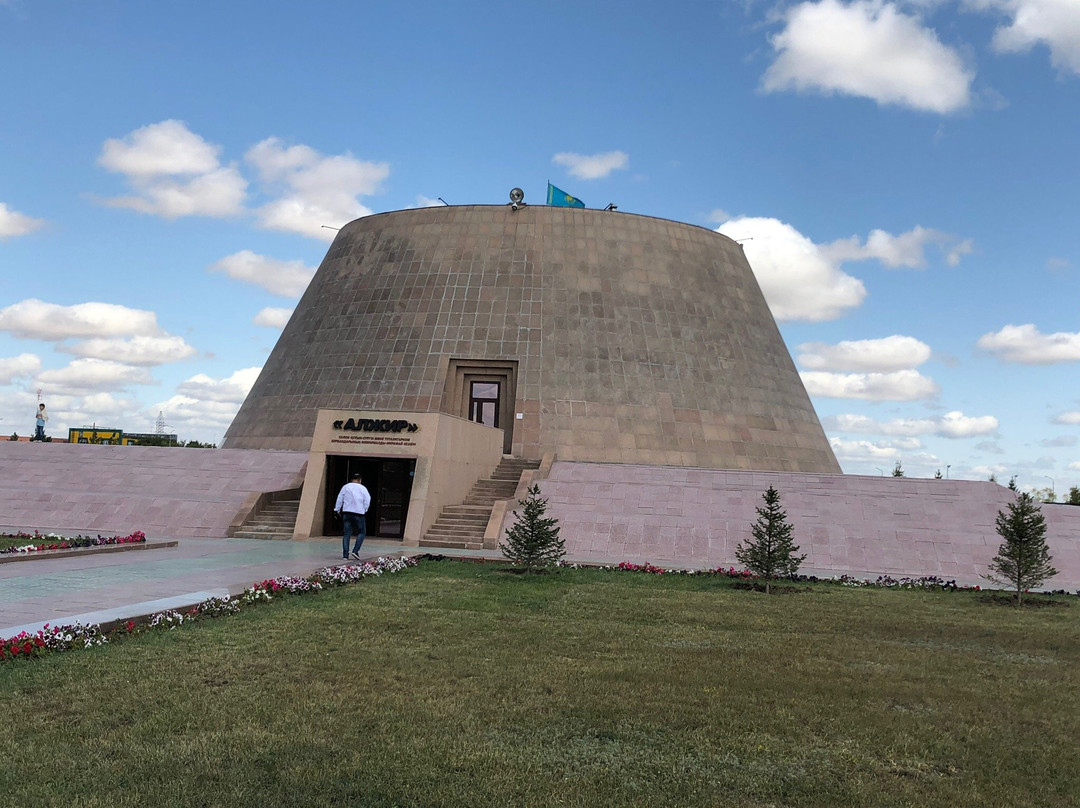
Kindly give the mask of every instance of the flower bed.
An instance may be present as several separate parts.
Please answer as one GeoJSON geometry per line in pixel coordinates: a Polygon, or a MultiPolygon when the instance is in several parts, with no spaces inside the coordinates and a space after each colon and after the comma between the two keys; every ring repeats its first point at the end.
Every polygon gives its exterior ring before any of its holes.
{"type": "MultiPolygon", "coordinates": [[[[948,580],[935,576],[893,578],[889,576],[879,576],[876,580],[862,579],[848,575],[826,578],[810,575],[780,576],[774,580],[802,583],[818,583],[833,584],[851,587],[869,587],[957,591],[982,591],[979,585],[958,585],[955,580],[948,580]]],[[[714,569],[691,569],[663,568],[647,562],[641,564],[625,561],[615,565],[584,565],[560,561],[556,566],[576,569],[586,567],[610,571],[635,572],[653,575],[708,576],[736,579],[756,579],[752,572],[731,567],[718,567],[714,569]]],[[[1053,594],[1067,594],[1063,590],[1053,594]]]]}
{"type": "Polygon", "coordinates": [[[34,634],[23,632],[16,636],[0,640],[0,662],[36,657],[51,652],[99,646],[121,637],[133,635],[142,631],[169,630],[204,619],[229,616],[255,604],[268,601],[280,596],[316,593],[326,588],[356,583],[368,577],[397,572],[416,566],[417,562],[414,558],[382,557],[373,562],[343,565],[321,569],[306,578],[287,576],[261,581],[248,588],[237,598],[211,598],[184,612],[171,610],[154,614],[142,625],[131,619],[107,634],[98,626],[81,624],[54,626],[47,625],[34,634]]]}
{"type": "Polygon", "coordinates": [[[36,531],[32,534],[25,533],[11,534],[0,534],[0,541],[6,542],[26,540],[30,543],[23,545],[13,545],[0,549],[0,554],[30,553],[57,550],[139,543],[145,543],[146,537],[142,531],[134,531],[131,535],[106,537],[99,535],[95,537],[79,535],[72,537],[65,537],[55,534],[40,534],[36,531]]]}

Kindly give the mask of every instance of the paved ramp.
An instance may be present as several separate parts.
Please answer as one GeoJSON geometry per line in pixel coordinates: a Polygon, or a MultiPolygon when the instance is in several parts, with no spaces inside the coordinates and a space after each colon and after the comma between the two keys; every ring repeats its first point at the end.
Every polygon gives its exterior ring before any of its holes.
{"type": "Polygon", "coordinates": [[[127,534],[140,529],[150,538],[222,537],[250,494],[290,488],[301,484],[308,453],[230,449],[200,449],[0,441],[0,530],[55,531],[67,534],[127,534]]]}

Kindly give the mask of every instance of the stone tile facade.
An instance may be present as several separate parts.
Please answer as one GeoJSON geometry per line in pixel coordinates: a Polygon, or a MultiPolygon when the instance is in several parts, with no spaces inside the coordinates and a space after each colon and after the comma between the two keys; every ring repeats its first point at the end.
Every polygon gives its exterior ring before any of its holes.
{"type": "Polygon", "coordinates": [[[739,244],[703,227],[617,212],[546,207],[464,206],[401,211],[355,220],[340,231],[224,439],[226,448],[308,449],[318,408],[447,413],[464,417],[460,403],[445,395],[453,385],[451,359],[505,362],[515,380],[512,423],[512,453],[535,459],[552,450],[562,459],[718,468],[839,472],[836,460],[739,244]]]}
{"type": "Polygon", "coordinates": [[[250,494],[300,486],[308,453],[71,444],[0,441],[0,528],[8,530],[31,530],[113,534],[142,530],[150,538],[223,537],[250,494]]]}
{"type": "MultiPolygon", "coordinates": [[[[853,572],[868,575],[916,576],[935,575],[976,585],[1002,542],[995,529],[995,517],[1014,497],[1007,488],[990,482],[840,475],[745,472],[603,464],[556,462],[540,489],[549,502],[548,515],[558,518],[569,555],[681,566],[738,566],[734,549],[747,538],[763,493],[772,485],[781,493],[781,503],[795,529],[795,540],[807,557],[804,570],[825,575],[853,572]]],[[[1050,588],[1080,589],[1080,507],[1060,504],[1043,505],[1053,563],[1061,573],[1047,583],[1050,588]]]]}

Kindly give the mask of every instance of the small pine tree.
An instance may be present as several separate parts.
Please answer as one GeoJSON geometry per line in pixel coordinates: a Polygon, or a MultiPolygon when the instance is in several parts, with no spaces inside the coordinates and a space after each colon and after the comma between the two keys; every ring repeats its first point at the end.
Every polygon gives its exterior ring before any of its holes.
{"type": "Polygon", "coordinates": [[[786,512],[781,508],[779,494],[771,485],[763,495],[765,506],[756,508],[758,519],[751,527],[752,537],[737,547],[735,554],[738,561],[759,577],[765,580],[766,594],[770,594],[770,581],[773,577],[795,574],[806,555],[796,555],[800,547],[793,543],[793,526],[787,522],[786,512]]]}
{"type": "Polygon", "coordinates": [[[934,479],[943,479],[943,476],[939,468],[934,475],[934,479]]]}
{"type": "Polygon", "coordinates": [[[1069,491],[1069,496],[1065,503],[1072,505],[1080,505],[1080,486],[1072,486],[1069,491]]]}
{"type": "Polygon", "coordinates": [[[1008,584],[1016,588],[1016,605],[1021,606],[1023,592],[1040,585],[1047,579],[1057,575],[1058,571],[1050,564],[1051,558],[1046,541],[1046,529],[1045,520],[1038,505],[1032,496],[1026,492],[1020,494],[1014,503],[1008,504],[1008,514],[999,510],[996,521],[996,531],[1004,540],[989,566],[990,574],[983,577],[996,583],[1008,584]]]}
{"type": "Polygon", "coordinates": [[[892,477],[904,477],[905,473],[903,469],[900,461],[898,460],[892,472],[892,477]]]}
{"type": "Polygon", "coordinates": [[[1016,481],[1018,476],[1014,475],[1010,478],[1008,485],[1009,490],[1016,492],[1018,491],[1018,487],[1016,481]]]}
{"type": "Polygon", "coordinates": [[[988,481],[992,483],[998,483],[997,478],[995,473],[991,472],[988,478],[988,481]]]}
{"type": "Polygon", "coordinates": [[[519,516],[518,510],[512,511],[517,521],[507,532],[505,543],[500,543],[499,548],[504,556],[515,563],[523,564],[529,571],[558,562],[565,554],[564,540],[559,539],[559,529],[556,519],[546,517],[547,499],[541,498],[539,486],[534,484],[527,490],[527,498],[518,501],[523,511],[519,516]]]}

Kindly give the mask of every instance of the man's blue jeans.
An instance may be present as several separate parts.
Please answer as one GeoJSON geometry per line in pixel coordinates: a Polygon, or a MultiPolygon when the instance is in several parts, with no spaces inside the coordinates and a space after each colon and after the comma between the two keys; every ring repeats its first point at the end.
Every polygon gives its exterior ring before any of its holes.
{"type": "Polygon", "coordinates": [[[350,512],[343,512],[343,556],[349,556],[349,545],[351,536],[356,535],[355,544],[352,549],[352,553],[358,553],[366,536],[366,520],[364,515],[350,512]]]}

